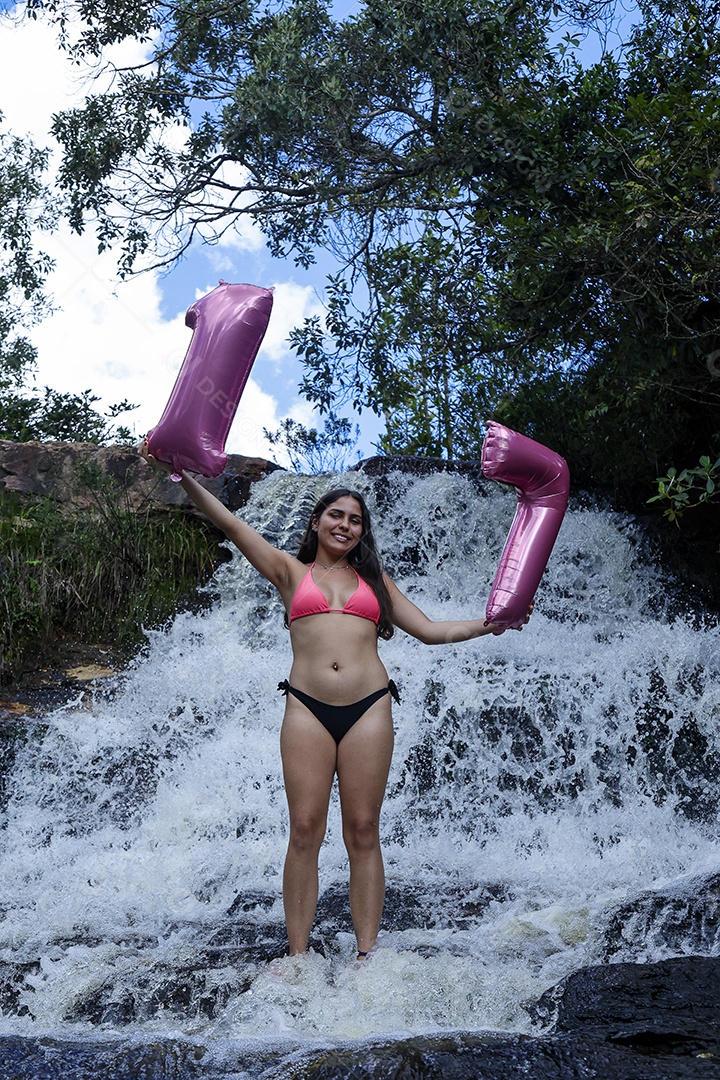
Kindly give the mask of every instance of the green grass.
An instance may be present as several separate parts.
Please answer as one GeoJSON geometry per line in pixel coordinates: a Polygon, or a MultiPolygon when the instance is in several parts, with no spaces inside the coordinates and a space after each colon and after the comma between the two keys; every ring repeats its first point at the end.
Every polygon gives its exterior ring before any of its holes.
{"type": "Polygon", "coordinates": [[[69,636],[80,642],[110,644],[117,652],[130,654],[143,640],[143,628],[162,625],[182,607],[201,604],[196,588],[207,580],[223,557],[214,532],[207,524],[181,511],[131,510],[122,485],[99,472],[87,472],[79,479],[91,497],[90,507],[70,512],[60,510],[52,498],[28,505],[11,496],[0,496],[0,682],[7,683],[34,665],[58,637],[69,636]]]}

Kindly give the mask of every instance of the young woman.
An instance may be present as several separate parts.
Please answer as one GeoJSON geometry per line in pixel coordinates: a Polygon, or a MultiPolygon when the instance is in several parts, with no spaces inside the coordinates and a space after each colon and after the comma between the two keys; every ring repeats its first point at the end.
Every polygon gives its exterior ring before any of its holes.
{"type": "MultiPolygon", "coordinates": [[[[442,644],[467,640],[492,633],[495,627],[482,620],[432,621],[404,595],[381,570],[365,502],[359,493],[345,488],[328,492],[314,507],[297,558],[276,548],[233,514],[186,472],[181,484],[201,512],[223,531],[257,570],[277,588],[284,603],[294,657],[288,680],[278,686],[287,695],[280,744],[290,823],[290,834],[282,884],[290,955],[305,953],[318,901],[318,854],[325,832],[332,785],[337,774],[344,840],[350,861],[350,906],[360,960],[376,945],[384,899],[385,884],[378,825],[393,749],[391,698],[398,695],[377,652],[378,637],[389,638],[395,625],[426,644],[442,644]]],[[[146,439],[139,450],[149,462],[165,467],[149,455],[146,439]]]]}

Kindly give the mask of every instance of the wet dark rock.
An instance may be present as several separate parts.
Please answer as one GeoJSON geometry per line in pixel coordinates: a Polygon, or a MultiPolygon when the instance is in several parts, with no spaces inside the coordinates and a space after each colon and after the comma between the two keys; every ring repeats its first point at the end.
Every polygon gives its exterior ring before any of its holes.
{"type": "Polygon", "coordinates": [[[566,1037],[535,1039],[529,1037],[461,1034],[443,1037],[410,1039],[395,1043],[319,1051],[307,1056],[267,1048],[216,1053],[206,1047],[183,1043],[131,1044],[109,1039],[106,1044],[0,1037],[0,1055],[11,1080],[199,1080],[346,1080],[513,1080],[516,1076],[528,1080],[702,1080],[718,1076],[717,1063],[710,1057],[640,1057],[629,1047],[600,1044],[590,1039],[566,1037]]]}
{"type": "Polygon", "coordinates": [[[261,925],[253,920],[245,921],[237,919],[232,923],[221,927],[214,932],[208,941],[205,950],[208,962],[221,965],[240,962],[258,964],[267,963],[274,959],[287,953],[287,939],[284,925],[261,925]]]}
{"type": "Polygon", "coordinates": [[[531,1011],[537,1023],[552,1021],[552,1034],[579,1033],[601,1039],[604,1043],[652,1058],[684,1057],[715,1063],[716,1075],[720,1075],[720,961],[711,957],[694,956],[674,958],[652,964],[621,963],[584,969],[574,974],[543,995],[531,1011]]]}
{"type": "Polygon", "coordinates": [[[22,963],[12,963],[0,962],[0,1014],[8,1016],[31,1016],[31,1009],[23,998],[32,990],[27,980],[36,975],[40,970],[40,960],[22,963]]]}
{"type": "MultiPolygon", "coordinates": [[[[623,963],[580,970],[543,995],[532,1009],[537,1023],[547,1029],[537,1036],[489,1032],[459,1032],[397,1040],[378,1040],[302,1052],[297,1045],[234,1047],[230,1041],[221,1048],[198,1046],[186,1041],[124,1042],[111,1035],[102,1041],[78,1042],[0,1037],[0,1077],[16,1080],[102,1080],[119,1078],[224,1080],[241,1075],[251,1080],[509,1080],[515,1076],[530,1080],[697,1080],[720,1075],[720,959],[687,956],[649,965],[623,963]]],[[[97,992],[72,1019],[88,1019],[100,1025],[122,1025],[162,1013],[214,1017],[231,997],[248,987],[239,972],[237,982],[203,982],[206,972],[200,957],[197,964],[185,971],[148,976],[142,987],[114,995],[109,987],[97,992]]]]}
{"type": "Polygon", "coordinates": [[[237,896],[228,910],[228,916],[232,917],[259,910],[269,910],[277,900],[277,894],[248,891],[237,896]]]}
{"type": "Polygon", "coordinates": [[[138,981],[134,986],[117,987],[111,981],[95,989],[68,1009],[63,1019],[70,1023],[85,1022],[101,1027],[110,1026],[120,1028],[133,1023],[144,1023],[158,1017],[197,1018],[212,1019],[230,998],[246,991],[252,982],[239,968],[236,976],[220,982],[207,976],[212,967],[199,955],[196,963],[182,970],[159,970],[138,981]]]}
{"type": "Polygon", "coordinates": [[[568,1036],[533,1039],[529,1037],[475,1034],[458,1034],[450,1036],[417,1038],[385,1045],[364,1047],[362,1051],[346,1050],[317,1053],[301,1067],[290,1070],[282,1065],[257,1074],[265,1080],[365,1080],[513,1080],[521,1077],[525,1080],[680,1080],[698,1080],[715,1075],[712,1060],[700,1058],[681,1060],[666,1057],[639,1060],[633,1050],[585,1038],[568,1036]]]}
{"type": "MultiPolygon", "coordinates": [[[[506,887],[500,884],[453,886],[441,892],[435,885],[430,891],[421,885],[397,887],[388,882],[382,922],[383,930],[393,932],[415,927],[465,929],[481,919],[490,904],[509,900],[510,895],[506,887]]],[[[253,913],[267,911],[278,901],[278,896],[270,894],[243,893],[237,897],[228,911],[229,922],[213,935],[210,945],[235,948],[254,961],[274,958],[282,954],[287,945],[283,927],[255,923],[253,913]]],[[[352,933],[347,883],[340,883],[327,887],[319,898],[311,945],[324,955],[327,950],[326,942],[333,940],[339,932],[352,933]]]]}
{"type": "Polygon", "coordinates": [[[5,810],[9,796],[12,770],[18,750],[27,737],[27,726],[13,718],[13,722],[4,721],[0,711],[0,812],[5,810]]]}
{"type": "Polygon", "coordinates": [[[202,1060],[206,1055],[206,1048],[164,1041],[135,1045],[109,1040],[106,1045],[100,1046],[95,1042],[72,1042],[47,1038],[25,1039],[21,1037],[0,1037],[0,1080],[121,1080],[179,1080],[183,1078],[208,1077],[213,1075],[202,1069],[202,1060]]]}
{"type": "Polygon", "coordinates": [[[71,700],[88,703],[104,688],[104,692],[111,693],[113,678],[126,662],[127,657],[110,645],[98,645],[55,635],[45,650],[45,655],[27,671],[20,672],[12,684],[0,687],[0,726],[14,727],[19,723],[32,725],[43,719],[48,713],[71,700]]]}
{"type": "MultiPolygon", "coordinates": [[[[384,931],[400,931],[415,927],[464,929],[480,918],[491,903],[508,899],[507,888],[498,884],[465,887],[455,886],[442,891],[435,887],[429,891],[421,885],[399,888],[387,883],[382,925],[384,931]]],[[[316,928],[320,934],[334,935],[339,931],[352,931],[347,884],[331,886],[324,891],[318,902],[316,928]]]]}
{"type": "Polygon", "coordinates": [[[694,877],[680,885],[676,883],[664,890],[646,891],[611,911],[604,934],[604,955],[609,961],[619,956],[625,959],[641,959],[648,949],[658,947],[681,954],[695,953],[703,955],[715,955],[720,945],[720,872],[701,877],[694,877]]]}
{"type": "MultiPolygon", "coordinates": [[[[111,978],[76,999],[64,1014],[64,1022],[121,1028],[162,1016],[214,1018],[230,998],[249,989],[259,967],[287,954],[286,930],[282,921],[268,921],[270,909],[279,902],[276,894],[251,892],[238,895],[221,925],[198,927],[192,962],[175,967],[162,962],[153,963],[151,950],[155,941],[126,941],[127,948],[144,948],[147,957],[142,974],[132,984],[111,978]],[[233,970],[234,976],[220,979],[213,972],[233,970]]],[[[419,887],[399,889],[389,885],[383,926],[389,930],[401,930],[416,926],[466,928],[481,918],[490,903],[509,898],[504,887],[496,885],[453,887],[440,894],[419,887]]],[[[310,946],[323,957],[332,954],[338,932],[352,933],[346,884],[328,888],[321,897],[310,946]]],[[[38,962],[0,969],[0,1007],[9,1015],[18,1015],[22,995],[33,991],[27,979],[39,971],[38,962]]],[[[53,943],[62,948],[80,944],[91,948],[103,943],[80,936],[76,940],[53,943]]]]}

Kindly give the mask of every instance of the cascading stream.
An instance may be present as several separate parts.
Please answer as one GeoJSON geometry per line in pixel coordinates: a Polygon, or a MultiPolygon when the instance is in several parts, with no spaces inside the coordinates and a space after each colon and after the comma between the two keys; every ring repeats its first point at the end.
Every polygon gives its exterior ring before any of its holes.
{"type": "MultiPolygon", "coordinates": [[[[701,952],[715,956],[720,946],[712,924],[686,940],[639,913],[607,936],[616,909],[638,896],[670,889],[691,905],[694,881],[718,866],[720,683],[717,621],[682,614],[631,519],[572,502],[526,629],[455,646],[428,648],[399,632],[380,652],[403,697],[395,715],[396,747],[382,823],[389,895],[380,950],[357,971],[346,897],[347,867],[335,797],[321,860],[321,898],[314,953],[276,976],[266,961],[283,950],[281,878],[287,820],[277,744],[284,700],[275,690],[290,668],[290,650],[279,598],[239,555],[220,569],[212,585],[218,600],[202,615],[181,614],[166,631],[148,633],[148,648],[92,707],[67,706],[27,733],[17,748],[0,854],[0,1033],[69,1035],[123,1032],[295,1046],[339,1042],[376,1035],[459,1029],[533,1031],[527,1005],[564,976],[587,964],[701,952]]],[[[366,492],[386,570],[431,618],[478,617],[483,608],[514,509],[513,492],[451,474],[414,478],[396,473],[376,481],[358,472],[342,479],[366,492]]],[[[272,541],[293,551],[311,506],[336,479],[275,474],[256,487],[242,515],[272,541]]]]}

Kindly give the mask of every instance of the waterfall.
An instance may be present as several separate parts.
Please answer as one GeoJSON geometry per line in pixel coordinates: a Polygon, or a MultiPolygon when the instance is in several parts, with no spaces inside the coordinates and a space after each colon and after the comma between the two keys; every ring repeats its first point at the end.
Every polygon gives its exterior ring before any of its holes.
{"type": "MultiPolygon", "coordinates": [[[[660,569],[633,519],[573,499],[526,629],[451,646],[427,647],[399,632],[379,649],[403,701],[394,707],[396,747],[381,824],[389,893],[378,950],[358,971],[347,905],[347,863],[335,794],[320,860],[321,899],[312,953],[277,975],[267,963],[285,947],[280,886],[288,823],[277,747],[284,700],[275,690],[290,668],[290,646],[278,596],[237,553],[211,581],[212,604],[201,614],[180,614],[166,629],[147,632],[147,645],[123,674],[88,701],[71,703],[18,733],[0,835],[0,1034],[173,1036],[215,1045],[328,1045],[377,1036],[456,1030],[533,1031],[527,1005],[563,977],[587,964],[719,951],[717,923],[670,935],[646,912],[618,922],[617,911],[635,899],[669,892],[690,906],[695,882],[716,870],[720,763],[720,662],[716,619],[696,614],[660,569]]],[[[339,481],[365,493],[385,567],[402,590],[433,619],[480,617],[516,505],[511,490],[458,475],[304,477],[278,472],[256,486],[241,515],[273,542],[292,551],[316,497],[339,481]]]]}

